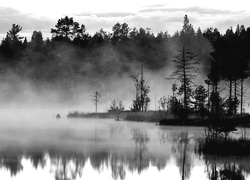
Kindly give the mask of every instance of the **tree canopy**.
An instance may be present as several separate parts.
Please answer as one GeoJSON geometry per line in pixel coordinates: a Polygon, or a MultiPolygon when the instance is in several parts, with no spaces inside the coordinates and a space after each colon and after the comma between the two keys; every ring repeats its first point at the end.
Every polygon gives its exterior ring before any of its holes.
{"type": "MultiPolygon", "coordinates": [[[[99,82],[112,83],[112,78],[129,78],[143,64],[145,71],[151,74],[159,74],[163,72],[168,72],[172,67],[173,59],[176,68],[172,77],[180,81],[178,93],[177,91],[174,97],[178,99],[185,94],[186,100],[185,106],[189,106],[188,103],[190,97],[190,108],[193,104],[191,96],[194,92],[192,85],[195,83],[195,78],[197,70],[197,65],[199,62],[199,79],[209,79],[209,87],[213,95],[206,98],[219,97],[218,94],[224,87],[228,90],[227,99],[232,102],[244,101],[243,96],[239,99],[239,91],[242,92],[243,85],[249,75],[249,64],[250,54],[249,49],[250,43],[250,28],[246,28],[242,25],[238,25],[235,30],[231,27],[223,34],[216,28],[208,28],[203,31],[199,28],[195,30],[186,14],[181,29],[171,36],[167,31],[156,34],[152,33],[150,28],[139,28],[131,27],[126,23],[122,23],[118,22],[111,28],[111,32],[101,29],[92,35],[87,32],[85,25],[77,22],[71,17],[67,16],[59,19],[54,28],[51,29],[51,38],[44,39],[41,31],[34,30],[29,41],[21,35],[23,28],[19,25],[13,24],[0,44],[0,60],[2,73],[6,73],[12,71],[19,77],[29,79],[35,86],[39,85],[52,88],[65,89],[69,90],[79,85],[87,84],[93,86],[97,89],[102,87],[99,82]],[[241,87],[237,86],[241,83],[241,87]]],[[[233,113],[238,112],[234,102],[233,113]]],[[[165,74],[161,74],[163,79],[165,74]]]]}

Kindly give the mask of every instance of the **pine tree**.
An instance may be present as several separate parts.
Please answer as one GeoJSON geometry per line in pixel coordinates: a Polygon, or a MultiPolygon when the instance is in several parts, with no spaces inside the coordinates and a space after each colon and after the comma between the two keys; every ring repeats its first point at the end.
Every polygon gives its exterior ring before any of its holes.
{"type": "Polygon", "coordinates": [[[195,60],[196,56],[191,52],[184,46],[183,45],[182,50],[179,50],[173,61],[176,67],[176,69],[171,76],[171,78],[166,78],[169,79],[175,79],[180,80],[181,84],[181,86],[179,89],[179,94],[184,96],[183,99],[183,104],[185,111],[185,118],[188,118],[188,112],[191,94],[192,92],[191,88],[191,84],[193,84],[193,82],[192,80],[196,77],[195,74],[198,73],[198,69],[197,65],[200,64],[195,60]]]}

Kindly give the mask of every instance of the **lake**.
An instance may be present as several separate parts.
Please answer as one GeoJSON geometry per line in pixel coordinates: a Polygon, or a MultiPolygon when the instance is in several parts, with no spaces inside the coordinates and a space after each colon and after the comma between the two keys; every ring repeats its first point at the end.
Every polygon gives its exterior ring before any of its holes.
{"type": "MultiPolygon", "coordinates": [[[[18,119],[18,115],[2,118],[0,122],[0,175],[1,179],[27,180],[32,179],[52,180],[99,179],[111,180],[126,179],[130,180],[151,179],[159,180],[163,179],[180,180],[184,179],[195,180],[217,180],[232,179],[236,180],[250,179],[250,157],[228,157],[206,156],[196,153],[197,139],[203,137],[204,128],[198,127],[157,126],[153,123],[148,123],[121,121],[116,121],[113,119],[66,119],[68,118],[56,119],[52,117],[44,117],[40,114],[39,116],[25,116],[18,119]]],[[[235,135],[241,135],[239,130],[235,135]]]]}

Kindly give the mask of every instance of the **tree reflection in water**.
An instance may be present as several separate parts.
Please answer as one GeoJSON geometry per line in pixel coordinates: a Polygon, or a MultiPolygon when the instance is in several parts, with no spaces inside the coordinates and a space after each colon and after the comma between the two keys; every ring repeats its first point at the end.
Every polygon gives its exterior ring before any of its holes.
{"type": "MultiPolygon", "coordinates": [[[[55,174],[55,179],[58,180],[67,180],[72,179],[72,180],[76,179],[77,175],[80,177],[82,176],[82,172],[85,164],[85,160],[84,156],[80,155],[73,155],[53,153],[49,153],[49,157],[51,164],[50,163],[51,172],[55,174]]],[[[44,168],[48,162],[46,158],[45,159],[46,154],[42,152],[26,152],[25,154],[21,151],[12,152],[10,151],[1,151],[0,154],[0,167],[6,169],[10,171],[11,176],[15,176],[20,172],[23,170],[22,159],[25,158],[30,159],[31,162],[34,168],[37,169],[39,165],[42,168],[44,168]]]]}
{"type": "Polygon", "coordinates": [[[109,153],[105,152],[94,152],[89,155],[91,165],[93,168],[94,169],[98,171],[99,172],[101,172],[104,166],[104,165],[108,166],[109,153]]]}
{"type": "Polygon", "coordinates": [[[166,166],[165,159],[163,164],[158,164],[162,162],[152,157],[145,157],[146,153],[148,152],[146,144],[149,140],[149,139],[144,131],[134,131],[134,138],[136,144],[135,149],[133,156],[124,156],[124,154],[116,152],[93,152],[87,155],[67,152],[48,152],[44,153],[39,151],[35,152],[28,152],[24,153],[23,151],[12,153],[0,151],[1,168],[10,170],[11,176],[15,176],[23,170],[22,159],[30,160],[31,163],[35,169],[39,168],[49,167],[50,171],[54,176],[56,180],[74,180],[78,178],[83,176],[83,169],[84,169],[86,160],[89,159],[91,164],[92,168],[100,173],[104,169],[103,166],[110,167],[111,173],[112,178],[115,180],[119,179],[124,180],[126,176],[126,171],[130,170],[131,172],[136,171],[140,174],[143,170],[149,167],[150,162],[156,166],[166,166]]]}
{"type": "Polygon", "coordinates": [[[115,180],[117,180],[119,178],[122,180],[124,180],[126,175],[125,165],[124,158],[122,157],[120,158],[117,154],[113,154],[111,157],[110,162],[112,174],[112,178],[115,180]]]}
{"type": "Polygon", "coordinates": [[[212,164],[206,164],[206,169],[208,176],[209,180],[245,180],[245,176],[241,167],[235,163],[230,163],[218,164],[214,163],[212,164]]]}
{"type": "Polygon", "coordinates": [[[191,169],[193,162],[193,158],[192,157],[194,150],[193,146],[189,143],[192,139],[192,137],[189,137],[189,136],[188,132],[182,132],[178,134],[175,134],[174,132],[172,139],[173,144],[172,151],[174,153],[176,161],[176,163],[179,168],[180,173],[181,177],[182,180],[189,179],[189,178],[191,174],[191,169]]]}
{"type": "MultiPolygon", "coordinates": [[[[125,133],[130,133],[129,142],[125,142],[129,144],[127,151],[121,150],[120,148],[108,147],[104,148],[100,145],[94,146],[96,148],[81,153],[81,152],[73,150],[72,151],[55,149],[44,151],[38,148],[22,149],[11,148],[16,150],[15,151],[5,150],[0,151],[0,168],[10,171],[11,176],[15,176],[25,168],[22,164],[23,160],[29,161],[35,169],[41,169],[45,171],[49,168],[49,172],[53,175],[56,180],[74,180],[84,176],[84,171],[83,170],[85,166],[86,160],[89,160],[91,167],[100,173],[104,170],[109,170],[113,179],[115,180],[119,179],[124,180],[128,172],[141,174],[145,170],[151,165],[157,167],[159,170],[164,168],[170,156],[161,154],[153,153],[154,151],[150,153],[148,148],[150,139],[148,133],[145,129],[136,128],[128,129],[129,131],[124,130],[122,126],[113,126],[108,130],[111,131],[110,138],[116,142],[116,134],[122,131],[125,133]]],[[[161,147],[160,144],[157,148],[161,147]]],[[[159,152],[165,152],[163,150],[159,152]]]]}
{"type": "Polygon", "coordinates": [[[111,139],[120,138],[124,130],[124,128],[123,124],[119,124],[120,123],[116,124],[107,124],[106,126],[108,127],[109,133],[109,139],[111,139]]]}
{"type": "Polygon", "coordinates": [[[22,153],[19,153],[6,150],[7,151],[2,151],[0,154],[0,167],[3,168],[4,168],[10,171],[11,176],[16,176],[17,174],[18,173],[23,170],[23,167],[21,161],[23,157],[22,153]]]}
{"type": "Polygon", "coordinates": [[[159,135],[158,133],[159,139],[161,144],[167,144],[170,140],[169,136],[169,132],[164,130],[163,131],[159,131],[159,135]]]}
{"type": "Polygon", "coordinates": [[[134,163],[131,163],[130,167],[128,168],[131,169],[133,172],[133,169],[137,169],[139,174],[140,174],[142,170],[148,167],[149,167],[149,160],[144,158],[145,156],[148,152],[147,144],[149,140],[149,138],[147,134],[147,131],[143,129],[133,129],[131,130],[132,136],[133,141],[134,139],[135,145],[135,152],[134,163]],[[131,167],[131,165],[134,165],[134,167],[131,167]]]}
{"type": "Polygon", "coordinates": [[[46,159],[43,152],[30,152],[28,156],[30,159],[32,164],[35,168],[36,170],[38,167],[39,166],[42,168],[44,168],[46,164],[46,159]]]}
{"type": "MultiPolygon", "coordinates": [[[[134,173],[138,175],[142,175],[142,171],[153,170],[148,168],[152,166],[157,167],[158,170],[165,169],[167,162],[173,154],[177,166],[179,169],[180,179],[184,180],[189,179],[194,161],[193,162],[195,139],[187,132],[173,131],[163,130],[154,136],[152,136],[152,131],[138,128],[127,129],[120,126],[111,126],[107,131],[111,131],[110,135],[111,143],[107,146],[103,146],[102,142],[87,149],[74,149],[72,146],[72,150],[61,150],[58,148],[50,148],[46,152],[39,148],[35,147],[22,149],[11,146],[12,148],[5,148],[0,150],[0,169],[9,171],[9,176],[17,176],[26,166],[32,165],[34,169],[41,170],[45,173],[49,173],[53,176],[55,180],[72,180],[85,178],[84,169],[88,169],[88,165],[97,172],[106,174],[106,170],[114,180],[123,179],[134,173]],[[115,144],[113,148],[113,142],[117,143],[117,140],[123,140],[123,135],[116,139],[121,131],[126,135],[124,144],[115,144]],[[85,168],[86,159],[88,163],[85,168]],[[30,160],[30,164],[26,163],[30,160]],[[126,144],[126,149],[123,148],[126,144]],[[155,142],[155,136],[157,139],[155,142]]],[[[212,180],[245,180],[246,175],[250,172],[250,157],[239,158],[225,157],[221,158],[200,154],[202,159],[205,164],[206,169],[207,179],[212,180]]]]}
{"type": "Polygon", "coordinates": [[[125,180],[126,172],[126,168],[125,170],[126,164],[127,163],[124,159],[123,156],[119,156],[118,154],[114,153],[101,152],[97,152],[95,153],[91,153],[90,156],[90,161],[92,168],[96,170],[100,173],[103,169],[105,165],[106,167],[110,166],[112,175],[112,178],[116,180],[117,179],[119,178],[123,180],[124,178],[125,180]]]}
{"type": "Polygon", "coordinates": [[[81,155],[77,155],[61,154],[63,155],[57,154],[51,154],[53,153],[49,154],[49,155],[51,162],[51,170],[55,175],[55,180],[67,180],[76,179],[77,176],[81,177],[82,175],[83,169],[86,161],[85,156],[81,155]]]}

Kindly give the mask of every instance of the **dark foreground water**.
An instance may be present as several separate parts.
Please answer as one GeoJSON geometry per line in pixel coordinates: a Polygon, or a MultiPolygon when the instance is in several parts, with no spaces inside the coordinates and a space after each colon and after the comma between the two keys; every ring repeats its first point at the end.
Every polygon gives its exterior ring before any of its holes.
{"type": "Polygon", "coordinates": [[[2,118],[0,122],[0,179],[44,180],[97,179],[105,180],[112,179],[132,179],[139,180],[152,179],[159,180],[164,179],[179,180],[183,179],[198,180],[223,180],[227,179],[236,180],[250,179],[250,157],[222,157],[198,155],[195,151],[197,139],[203,136],[203,128],[197,127],[175,127],[171,126],[165,127],[156,126],[154,123],[118,122],[113,119],[63,119],[57,120],[50,117],[44,118],[36,116],[32,117],[28,116],[20,118],[2,118]]]}

